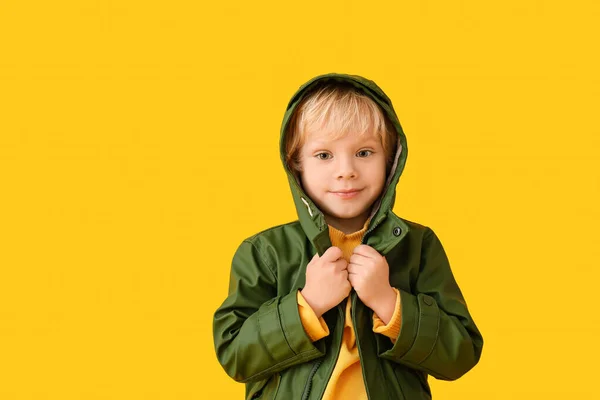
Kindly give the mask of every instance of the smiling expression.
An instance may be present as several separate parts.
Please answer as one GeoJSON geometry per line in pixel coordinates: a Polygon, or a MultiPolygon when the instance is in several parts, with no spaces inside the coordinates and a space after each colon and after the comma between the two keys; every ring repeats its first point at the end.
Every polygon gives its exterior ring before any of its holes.
{"type": "Polygon", "coordinates": [[[371,207],[380,195],[384,187],[386,175],[386,158],[380,137],[373,133],[361,134],[349,134],[335,140],[329,140],[314,134],[308,134],[304,143],[300,150],[300,161],[301,167],[300,176],[303,187],[307,194],[324,214],[327,223],[347,234],[361,229],[369,216],[371,207]]]}

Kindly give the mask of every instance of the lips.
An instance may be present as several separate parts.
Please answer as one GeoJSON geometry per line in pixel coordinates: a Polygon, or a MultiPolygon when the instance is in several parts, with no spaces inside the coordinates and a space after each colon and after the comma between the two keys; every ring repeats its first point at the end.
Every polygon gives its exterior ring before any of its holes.
{"type": "Polygon", "coordinates": [[[334,191],[334,193],[350,193],[359,191],[362,189],[348,189],[346,190],[342,190],[334,191]]]}
{"type": "Polygon", "coordinates": [[[359,194],[362,190],[363,189],[346,189],[348,190],[332,191],[331,193],[341,198],[345,199],[354,197],[359,194]]]}

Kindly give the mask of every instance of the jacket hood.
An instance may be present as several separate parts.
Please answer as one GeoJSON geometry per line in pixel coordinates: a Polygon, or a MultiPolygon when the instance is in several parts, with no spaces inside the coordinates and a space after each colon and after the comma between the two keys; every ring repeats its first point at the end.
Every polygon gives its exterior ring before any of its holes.
{"type": "MultiPolygon", "coordinates": [[[[291,117],[307,93],[320,84],[329,81],[345,82],[352,85],[368,96],[378,104],[389,119],[398,134],[397,147],[393,165],[386,181],[382,194],[373,206],[365,237],[389,216],[394,205],[396,193],[396,186],[403,171],[407,157],[407,145],[406,138],[391,101],[379,86],[371,80],[357,75],[334,73],[329,73],[314,77],[299,87],[288,103],[283,120],[280,133],[280,155],[289,183],[300,223],[307,236],[321,255],[330,245],[328,227],[323,213],[305,193],[285,159],[285,137],[291,117]]],[[[409,227],[401,223],[405,231],[409,227]]]]}

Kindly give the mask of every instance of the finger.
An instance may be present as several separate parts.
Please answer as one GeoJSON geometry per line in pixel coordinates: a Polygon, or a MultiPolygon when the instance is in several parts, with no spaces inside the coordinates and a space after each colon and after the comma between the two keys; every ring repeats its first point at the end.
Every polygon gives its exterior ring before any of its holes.
{"type": "Polygon", "coordinates": [[[335,269],[339,271],[345,270],[346,269],[348,264],[346,260],[342,258],[332,263],[333,264],[335,269]]]}
{"type": "Polygon", "coordinates": [[[361,266],[353,263],[349,263],[347,269],[348,273],[351,274],[355,275],[358,274],[361,268],[361,266]]]}
{"type": "Polygon", "coordinates": [[[345,271],[342,271],[342,276],[345,277],[343,278],[347,280],[349,275],[347,270],[343,270],[345,271]]]}
{"type": "Polygon", "coordinates": [[[353,273],[353,271],[354,265],[350,263],[347,266],[346,270],[349,274],[353,273]]]}
{"type": "Polygon", "coordinates": [[[379,252],[370,246],[362,244],[357,246],[353,249],[353,254],[357,254],[362,255],[366,257],[372,258],[376,258],[380,256],[379,252]]]}
{"type": "Polygon", "coordinates": [[[350,283],[352,287],[354,287],[356,282],[356,275],[350,274],[348,276],[348,280],[350,283]]]}
{"type": "Polygon", "coordinates": [[[350,262],[359,265],[365,265],[371,258],[361,254],[355,254],[357,253],[353,254],[352,254],[349,259],[350,262]]]}
{"type": "Polygon", "coordinates": [[[309,269],[314,268],[315,263],[317,262],[319,257],[317,253],[316,253],[308,263],[306,266],[306,268],[307,272],[309,269]]]}
{"type": "Polygon", "coordinates": [[[331,246],[325,251],[321,257],[324,261],[328,262],[335,261],[342,257],[343,256],[343,252],[340,248],[335,246],[331,246]]]}
{"type": "Polygon", "coordinates": [[[349,280],[346,280],[343,285],[343,289],[348,292],[352,289],[352,285],[349,280]]]}

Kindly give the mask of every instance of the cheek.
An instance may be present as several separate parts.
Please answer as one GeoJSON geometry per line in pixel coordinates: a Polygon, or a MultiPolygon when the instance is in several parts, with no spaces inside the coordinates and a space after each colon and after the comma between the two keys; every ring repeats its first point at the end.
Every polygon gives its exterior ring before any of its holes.
{"type": "Polygon", "coordinates": [[[318,187],[320,184],[321,178],[319,178],[323,176],[315,166],[310,163],[302,163],[302,169],[301,176],[303,183],[306,187],[318,187]]]}
{"type": "Polygon", "coordinates": [[[369,180],[374,183],[376,183],[376,186],[381,186],[385,185],[386,178],[386,167],[385,163],[380,163],[382,164],[378,164],[369,170],[369,180]]]}
{"type": "Polygon", "coordinates": [[[301,160],[301,164],[304,171],[311,174],[315,175],[319,175],[319,171],[323,171],[324,170],[323,165],[318,162],[320,161],[310,158],[309,159],[305,159],[301,160]]]}

